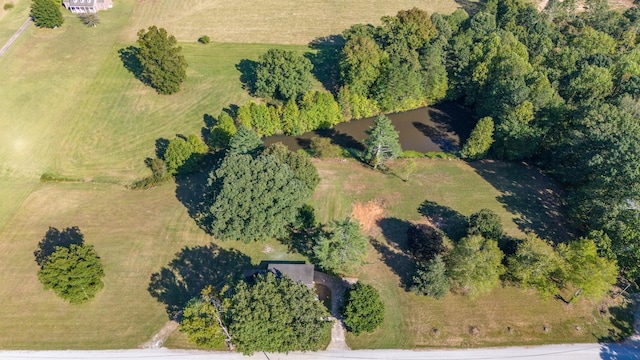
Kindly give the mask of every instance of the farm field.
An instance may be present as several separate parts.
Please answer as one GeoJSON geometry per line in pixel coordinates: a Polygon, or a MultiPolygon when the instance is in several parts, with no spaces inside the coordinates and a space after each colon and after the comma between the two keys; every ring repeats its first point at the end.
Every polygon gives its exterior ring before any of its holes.
{"type": "MultiPolygon", "coordinates": [[[[65,13],[65,25],[53,31],[29,27],[0,61],[0,217],[0,319],[0,349],[80,349],[135,348],[150,338],[168,319],[164,306],[153,298],[148,291],[150,276],[172,261],[181,249],[215,245],[227,249],[234,248],[255,264],[267,259],[303,260],[276,241],[252,244],[218,243],[196,226],[177,196],[176,184],[168,184],[146,191],[130,191],[123,186],[148,173],[142,160],[154,156],[156,139],[201,132],[206,114],[215,116],[225,107],[251,100],[239,81],[240,72],[235,66],[243,59],[254,59],[273,46],[304,52],[309,51],[308,42],[318,37],[334,34],[357,22],[378,23],[380,16],[415,6],[431,11],[450,12],[459,4],[454,1],[294,1],[230,1],[118,0],[113,9],[99,14],[102,23],[96,28],[86,28],[73,15],[65,13]],[[74,307],[41,288],[33,252],[51,225],[60,229],[77,225],[103,260],[106,274],[104,288],[92,302],[74,307]],[[179,39],[189,66],[181,93],[162,97],[135,79],[124,67],[117,51],[134,43],[137,30],[152,24],[165,27],[179,39]],[[63,183],[39,183],[42,173],[56,174],[74,181],[63,183]],[[215,43],[204,46],[194,40],[207,33],[215,43]]],[[[322,181],[312,200],[321,222],[351,214],[354,202],[361,205],[359,214],[373,240],[361,279],[379,288],[388,307],[384,325],[374,334],[347,338],[353,348],[459,347],[558,342],[592,342],[613,332],[628,331],[624,310],[614,324],[608,316],[597,313],[595,305],[583,300],[569,307],[556,300],[541,301],[532,294],[513,288],[502,288],[473,301],[451,295],[441,302],[413,296],[402,287],[412,266],[403,251],[407,220],[421,221],[418,207],[426,200],[466,216],[486,206],[500,214],[508,235],[519,236],[529,229],[556,241],[571,231],[563,226],[563,209],[558,206],[556,187],[535,170],[519,165],[419,159],[419,168],[407,183],[392,175],[377,174],[353,161],[316,161],[322,181]],[[479,326],[479,334],[469,335],[469,326],[479,326]],[[544,334],[542,326],[549,326],[553,331],[544,334]]],[[[0,10],[0,43],[9,38],[28,14],[28,0],[17,0],[12,11],[0,10]]],[[[166,345],[187,346],[183,335],[175,334],[166,345]]]]}

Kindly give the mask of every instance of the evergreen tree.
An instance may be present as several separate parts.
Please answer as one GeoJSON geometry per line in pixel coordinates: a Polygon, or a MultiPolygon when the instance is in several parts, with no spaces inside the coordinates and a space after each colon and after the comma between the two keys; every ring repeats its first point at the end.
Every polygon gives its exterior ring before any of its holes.
{"type": "Polygon", "coordinates": [[[263,150],[263,142],[255,131],[245,126],[241,125],[238,128],[236,133],[231,138],[227,150],[227,156],[239,154],[257,154],[263,150]]]}
{"type": "Polygon", "coordinates": [[[398,141],[399,134],[392,125],[391,121],[387,116],[381,115],[376,118],[375,125],[368,130],[366,132],[368,136],[364,141],[366,148],[365,155],[365,159],[374,165],[374,170],[379,165],[389,160],[395,159],[402,154],[402,149],[398,141]]]}
{"type": "Polygon", "coordinates": [[[413,277],[413,283],[410,290],[417,294],[429,296],[437,299],[441,299],[448,293],[450,288],[449,279],[446,273],[446,265],[441,256],[439,255],[428,261],[422,266],[417,269],[416,273],[413,277]]]}
{"type": "Polygon", "coordinates": [[[155,26],[150,26],[147,32],[143,29],[138,32],[138,46],[137,57],[140,63],[142,69],[140,77],[160,94],[172,94],[178,92],[181,84],[186,78],[186,70],[187,64],[183,55],[181,55],[182,48],[177,45],[177,41],[174,36],[168,35],[166,30],[162,28],[159,29],[155,26]]]}
{"type": "Polygon", "coordinates": [[[494,123],[491,117],[486,117],[479,120],[472,132],[469,138],[464,145],[461,151],[461,157],[473,160],[477,160],[485,157],[493,142],[494,123]]]}
{"type": "Polygon", "coordinates": [[[342,314],[344,318],[344,323],[347,329],[357,335],[363,332],[372,332],[379,327],[384,319],[385,308],[378,292],[373,286],[357,282],[345,293],[345,304],[342,310],[342,314]]]}
{"type": "Polygon", "coordinates": [[[37,27],[54,28],[60,26],[65,22],[61,12],[59,1],[51,0],[32,0],[30,14],[33,19],[34,23],[37,27]]]}
{"type": "Polygon", "coordinates": [[[350,275],[356,273],[364,262],[367,251],[367,239],[362,233],[359,223],[348,217],[341,220],[334,220],[327,225],[325,232],[320,234],[316,239],[315,245],[313,249],[313,253],[318,262],[321,267],[326,270],[337,274],[350,275]]]}
{"type": "Polygon", "coordinates": [[[310,191],[313,192],[320,181],[319,175],[316,168],[312,162],[309,155],[304,152],[290,152],[287,147],[281,143],[276,143],[265,149],[265,153],[274,156],[280,162],[289,166],[294,173],[296,179],[302,180],[310,191]]]}

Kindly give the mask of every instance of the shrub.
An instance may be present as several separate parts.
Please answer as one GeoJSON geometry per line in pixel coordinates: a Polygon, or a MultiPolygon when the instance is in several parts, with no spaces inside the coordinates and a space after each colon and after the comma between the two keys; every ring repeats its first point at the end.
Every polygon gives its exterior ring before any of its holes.
{"type": "Polygon", "coordinates": [[[384,319],[384,305],[377,290],[370,285],[366,285],[358,281],[355,285],[348,290],[345,296],[345,305],[342,311],[345,325],[347,329],[357,335],[363,332],[372,332],[381,324],[384,319]]]}
{"type": "Polygon", "coordinates": [[[202,44],[209,44],[210,42],[211,41],[209,36],[208,35],[204,35],[199,38],[198,37],[198,42],[202,44]]]}
{"type": "Polygon", "coordinates": [[[332,144],[330,138],[318,137],[314,137],[310,139],[310,144],[309,146],[311,154],[315,157],[320,158],[338,158],[342,156],[342,149],[338,145],[332,144]]]}
{"type": "Polygon", "coordinates": [[[91,13],[84,13],[79,15],[79,18],[83,24],[89,27],[96,27],[100,22],[99,18],[98,18],[97,14],[91,13]]]}
{"type": "Polygon", "coordinates": [[[6,9],[7,11],[14,8],[14,4],[11,2],[7,3],[5,3],[3,7],[5,11],[6,9]]]}
{"type": "Polygon", "coordinates": [[[413,150],[404,150],[401,156],[401,158],[421,158],[425,157],[425,154],[421,152],[413,150]]]}
{"type": "Polygon", "coordinates": [[[458,157],[454,154],[445,152],[437,151],[429,151],[431,152],[427,152],[423,155],[427,158],[432,159],[455,159],[458,157]]]}
{"type": "Polygon", "coordinates": [[[179,136],[169,142],[165,153],[166,169],[172,174],[193,172],[196,169],[199,162],[208,150],[207,146],[200,138],[195,135],[190,135],[186,138],[179,136]]]}

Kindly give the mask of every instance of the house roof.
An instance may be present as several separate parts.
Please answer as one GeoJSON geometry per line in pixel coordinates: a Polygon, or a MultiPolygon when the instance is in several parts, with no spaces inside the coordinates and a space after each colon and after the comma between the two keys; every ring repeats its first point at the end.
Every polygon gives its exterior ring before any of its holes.
{"type": "Polygon", "coordinates": [[[309,287],[313,287],[314,273],[314,266],[311,264],[280,263],[269,263],[267,267],[268,271],[273,271],[277,273],[286,275],[294,281],[303,283],[309,287]]]}
{"type": "Polygon", "coordinates": [[[96,3],[97,2],[101,2],[103,1],[93,0],[64,0],[63,3],[65,6],[84,7],[93,7],[96,3]]]}

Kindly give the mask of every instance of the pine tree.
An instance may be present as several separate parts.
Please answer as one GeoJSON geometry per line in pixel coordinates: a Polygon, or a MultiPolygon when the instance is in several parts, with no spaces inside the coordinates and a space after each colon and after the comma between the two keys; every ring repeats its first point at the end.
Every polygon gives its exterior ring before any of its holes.
{"type": "Polygon", "coordinates": [[[141,76],[143,80],[155,89],[159,94],[172,94],[178,92],[181,84],[186,78],[186,70],[187,64],[185,59],[181,52],[182,48],[177,45],[177,41],[174,36],[169,36],[164,28],[159,29],[155,26],[150,26],[147,32],[143,29],[138,32],[138,47],[137,56],[142,69],[141,76]]]}
{"type": "Polygon", "coordinates": [[[30,15],[33,19],[35,25],[39,27],[54,28],[60,26],[65,22],[61,12],[59,2],[52,0],[32,0],[30,15]]]}
{"type": "Polygon", "coordinates": [[[374,165],[374,170],[379,165],[389,160],[395,159],[402,154],[402,149],[398,140],[399,135],[393,126],[390,119],[386,116],[382,115],[376,118],[375,125],[366,132],[368,136],[364,141],[366,148],[365,159],[374,165]]]}

